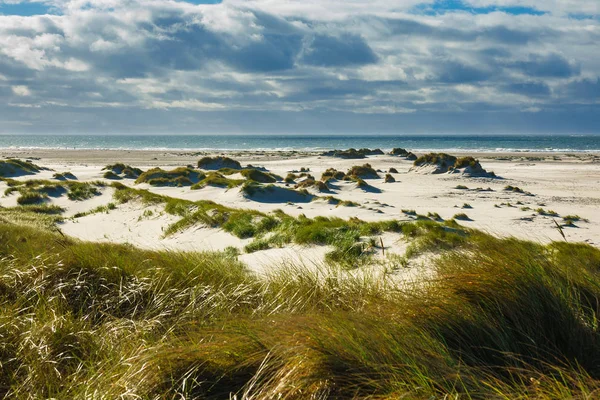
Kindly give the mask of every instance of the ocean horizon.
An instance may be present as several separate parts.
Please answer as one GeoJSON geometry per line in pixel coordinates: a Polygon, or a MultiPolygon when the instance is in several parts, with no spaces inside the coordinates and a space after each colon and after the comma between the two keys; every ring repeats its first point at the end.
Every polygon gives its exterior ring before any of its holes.
{"type": "Polygon", "coordinates": [[[243,150],[266,151],[321,151],[352,148],[379,148],[383,150],[389,150],[396,147],[403,147],[417,152],[432,151],[477,152],[600,152],[600,135],[406,135],[242,135],[0,135],[0,149],[64,149],[87,150],[159,150],[182,151],[226,151],[243,150]]]}

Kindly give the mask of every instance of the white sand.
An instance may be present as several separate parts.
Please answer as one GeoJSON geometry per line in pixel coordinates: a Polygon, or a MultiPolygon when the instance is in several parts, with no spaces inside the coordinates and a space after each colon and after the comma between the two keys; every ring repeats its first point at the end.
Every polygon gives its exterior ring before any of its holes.
{"type": "MultiPolygon", "coordinates": [[[[281,209],[291,215],[322,216],[345,218],[356,217],[369,221],[393,219],[411,220],[402,210],[415,210],[418,214],[437,213],[445,220],[462,211],[473,220],[461,224],[503,236],[512,236],[542,242],[562,240],[553,220],[561,222],[562,218],[539,215],[535,210],[540,207],[557,212],[561,216],[578,215],[590,222],[576,222],[577,228],[563,228],[568,240],[600,246],[600,164],[597,157],[585,155],[572,156],[563,154],[547,155],[544,161],[528,161],[525,154],[502,155],[509,160],[497,160],[488,155],[479,155],[483,167],[504,179],[469,178],[455,174],[431,175],[409,172],[413,162],[390,156],[373,156],[363,160],[345,160],[314,155],[295,155],[291,158],[270,154],[261,155],[243,154],[237,158],[243,162],[266,167],[269,171],[284,177],[290,172],[307,166],[317,180],[327,168],[335,168],[344,172],[352,166],[367,163],[383,171],[380,179],[366,180],[375,189],[364,191],[351,182],[335,182],[330,193],[311,192],[317,196],[330,196],[359,203],[359,207],[338,207],[321,200],[311,202],[285,191],[284,183],[278,183],[278,191],[249,198],[243,196],[237,188],[229,190],[211,187],[201,189],[137,186],[159,194],[190,200],[211,200],[229,207],[259,210],[265,212],[281,209]],[[384,174],[392,167],[397,168],[396,183],[383,183],[384,174]],[[530,196],[502,190],[507,185],[517,186],[534,195],[530,196]],[[492,188],[491,192],[454,189],[459,184],[471,188],[492,188]],[[467,202],[472,208],[460,208],[467,202]],[[521,207],[530,207],[530,211],[522,211],[521,207]]],[[[251,240],[241,240],[221,230],[195,226],[164,239],[163,230],[179,218],[167,214],[159,207],[151,207],[152,216],[144,216],[144,208],[138,204],[125,204],[108,213],[96,214],[65,222],[61,227],[64,233],[82,239],[96,241],[126,242],[146,248],[200,251],[205,250],[222,250],[230,246],[242,249],[251,240]]],[[[122,152],[63,152],[59,154],[38,151],[33,154],[0,154],[20,157],[37,156],[36,163],[56,170],[17,179],[49,179],[54,172],[72,172],[81,181],[102,179],[102,166],[117,161],[137,161],[132,165],[144,169],[158,165],[167,168],[188,165],[201,157],[190,153],[122,152]]],[[[264,272],[271,266],[286,261],[305,264],[315,264],[321,261],[328,248],[290,246],[284,249],[273,249],[242,255],[241,259],[257,271],[264,272]]],[[[67,209],[66,217],[111,203],[113,188],[104,188],[102,195],[83,202],[72,202],[64,196],[51,202],[67,209]]],[[[389,253],[402,254],[406,246],[397,234],[395,238],[387,234],[382,237],[389,253]]],[[[17,195],[4,196],[5,183],[0,183],[0,206],[15,207],[17,195]]],[[[132,186],[134,181],[125,179],[121,183],[132,186]]]]}

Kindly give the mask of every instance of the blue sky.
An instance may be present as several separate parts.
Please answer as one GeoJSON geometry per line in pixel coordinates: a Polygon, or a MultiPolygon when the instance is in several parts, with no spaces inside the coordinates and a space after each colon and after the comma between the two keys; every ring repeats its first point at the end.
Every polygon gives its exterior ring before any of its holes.
{"type": "Polygon", "coordinates": [[[246,0],[200,1],[140,0],[50,0],[38,1],[0,0],[0,133],[444,133],[600,133],[600,3],[596,0],[455,0],[447,1],[393,0],[246,0]]]}

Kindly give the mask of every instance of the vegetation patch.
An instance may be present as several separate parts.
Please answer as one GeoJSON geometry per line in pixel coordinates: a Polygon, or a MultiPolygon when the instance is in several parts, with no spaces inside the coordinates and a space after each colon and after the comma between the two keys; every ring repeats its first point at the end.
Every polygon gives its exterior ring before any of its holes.
{"type": "Polygon", "coordinates": [[[497,177],[493,172],[489,172],[482,168],[478,160],[477,160],[472,157],[464,157],[460,158],[444,153],[430,153],[417,158],[414,162],[414,170],[422,170],[425,168],[429,168],[433,174],[450,173],[461,173],[468,176],[477,177],[497,177]]]}
{"type": "Polygon", "coordinates": [[[198,168],[206,170],[220,170],[226,168],[226,169],[241,170],[242,168],[241,164],[237,161],[228,157],[222,156],[218,156],[214,157],[204,157],[198,161],[198,168]]]}
{"type": "MultiPolygon", "coordinates": [[[[334,266],[315,272],[308,269],[285,267],[260,280],[237,261],[237,249],[211,253],[154,252],[123,245],[80,242],[40,228],[49,216],[0,208],[0,284],[3,306],[0,311],[2,394],[7,398],[129,398],[153,399],[164,398],[415,398],[520,399],[595,398],[600,388],[600,332],[597,322],[600,312],[599,249],[582,243],[552,243],[546,246],[510,238],[502,239],[462,227],[455,222],[367,223],[355,220],[293,218],[279,212],[269,216],[255,215],[250,222],[257,226],[271,226],[267,244],[287,240],[336,246],[329,256],[334,266]],[[402,232],[410,241],[409,256],[435,251],[437,255],[428,264],[436,276],[414,289],[368,274],[348,274],[338,267],[339,259],[353,260],[355,266],[377,243],[360,237],[387,230],[402,232]]],[[[164,201],[167,208],[181,209],[189,203],[121,188],[123,198],[164,201]]],[[[215,216],[228,210],[207,203],[215,216]]],[[[264,248],[264,241],[248,249],[264,248]]]]}
{"type": "Polygon", "coordinates": [[[231,179],[227,178],[218,172],[209,172],[202,180],[195,184],[191,186],[192,191],[193,190],[201,189],[207,186],[219,187],[226,188],[230,189],[241,185],[246,181],[243,179],[231,179]]]}
{"type": "Polygon", "coordinates": [[[351,148],[347,150],[334,150],[325,152],[320,155],[325,156],[341,158],[346,159],[363,159],[367,156],[374,155],[382,155],[385,153],[379,149],[367,149],[369,148],[357,149],[351,148]]]}
{"type": "Polygon", "coordinates": [[[376,179],[380,178],[380,177],[375,169],[373,169],[371,165],[367,163],[361,166],[354,166],[347,172],[346,176],[350,178],[371,179],[376,179]]]}
{"type": "Polygon", "coordinates": [[[458,213],[453,216],[453,219],[457,220],[466,221],[472,221],[472,220],[467,214],[463,213],[458,213]]]}
{"type": "Polygon", "coordinates": [[[143,174],[142,170],[123,163],[115,163],[117,164],[108,165],[101,170],[106,171],[104,175],[105,179],[119,179],[123,178],[132,179],[136,179],[143,174]]]}
{"type": "Polygon", "coordinates": [[[146,183],[152,186],[175,186],[179,187],[186,186],[190,186],[204,179],[206,175],[200,171],[198,171],[188,167],[180,167],[170,171],[163,170],[160,168],[154,168],[143,173],[136,179],[135,184],[146,183]]]}
{"type": "Polygon", "coordinates": [[[283,179],[276,175],[269,173],[264,172],[256,169],[244,169],[240,171],[243,176],[248,180],[249,180],[261,183],[274,183],[278,181],[283,179]]]}
{"type": "Polygon", "coordinates": [[[70,172],[66,172],[62,173],[57,173],[53,174],[53,178],[61,181],[72,180],[77,180],[77,177],[73,174],[70,172]]]}
{"type": "Polygon", "coordinates": [[[0,160],[0,177],[3,178],[17,177],[25,175],[32,175],[46,169],[35,164],[29,161],[24,161],[16,159],[8,159],[4,160],[0,160]]]}
{"type": "Polygon", "coordinates": [[[308,178],[307,178],[295,185],[295,189],[304,189],[313,188],[320,192],[329,192],[330,190],[326,182],[320,181],[315,181],[314,179],[308,178]]]}
{"type": "Polygon", "coordinates": [[[328,168],[322,175],[320,180],[325,181],[329,179],[333,179],[342,180],[344,179],[346,175],[344,172],[336,170],[335,168],[328,168]]]}

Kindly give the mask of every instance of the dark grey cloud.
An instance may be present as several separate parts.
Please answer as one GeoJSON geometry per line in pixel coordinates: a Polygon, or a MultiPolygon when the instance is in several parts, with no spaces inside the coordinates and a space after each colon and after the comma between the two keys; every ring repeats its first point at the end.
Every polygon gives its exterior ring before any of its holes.
{"type": "Polygon", "coordinates": [[[491,76],[491,72],[473,66],[467,65],[457,61],[450,61],[440,60],[439,64],[434,67],[438,70],[438,74],[435,79],[443,83],[451,84],[464,83],[473,83],[483,81],[487,79],[491,76]]]}
{"type": "Polygon", "coordinates": [[[337,67],[363,65],[377,63],[378,57],[364,39],[358,35],[344,34],[338,37],[318,34],[314,36],[305,50],[302,62],[310,65],[330,67],[337,67]]]}
{"type": "Polygon", "coordinates": [[[536,97],[547,96],[551,95],[551,91],[550,87],[546,84],[542,82],[520,82],[516,83],[513,83],[506,85],[503,87],[506,92],[518,94],[526,96],[536,97]]]}
{"type": "Polygon", "coordinates": [[[535,55],[524,61],[517,61],[507,65],[531,77],[548,78],[568,78],[580,74],[580,67],[574,63],[570,62],[564,57],[558,54],[552,54],[544,56],[535,55]]]}
{"type": "Polygon", "coordinates": [[[600,101],[600,78],[596,78],[595,80],[587,79],[580,80],[569,83],[566,87],[566,92],[571,98],[592,101],[600,101]]]}

